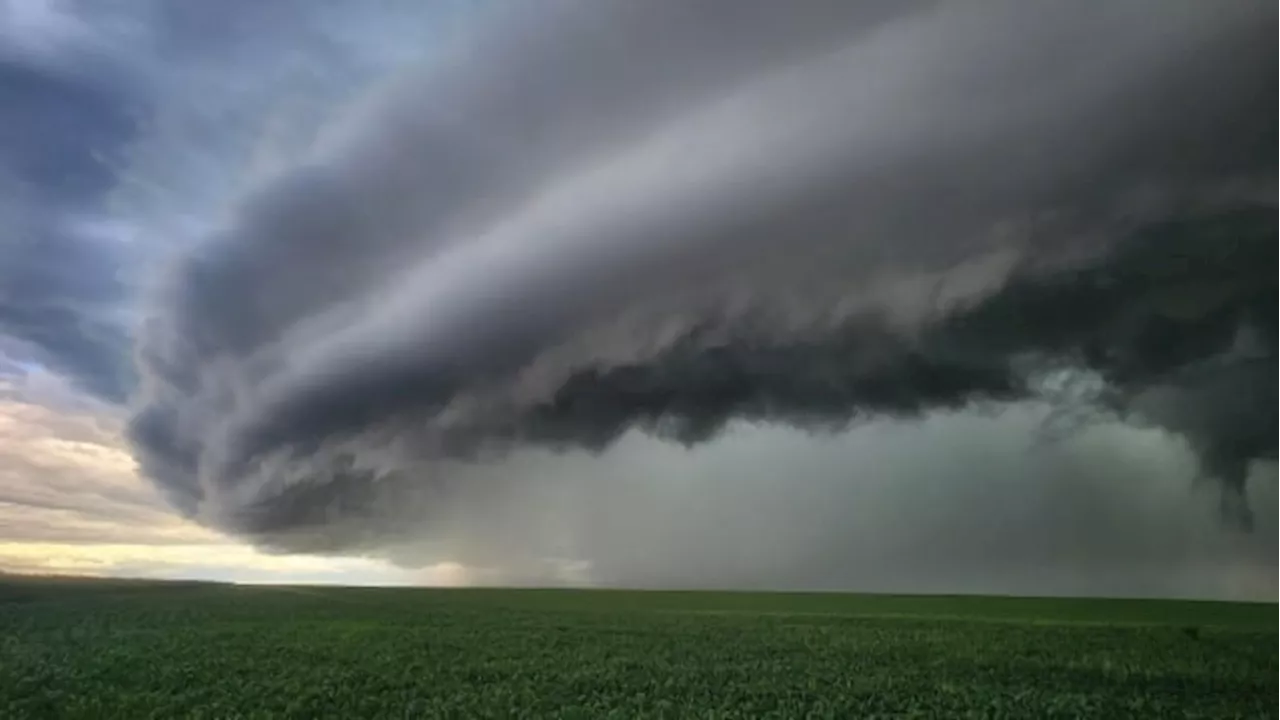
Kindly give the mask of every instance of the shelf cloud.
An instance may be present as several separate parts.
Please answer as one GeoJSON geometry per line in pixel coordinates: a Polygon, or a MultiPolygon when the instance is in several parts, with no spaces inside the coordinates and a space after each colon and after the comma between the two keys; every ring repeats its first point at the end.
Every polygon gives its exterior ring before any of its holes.
{"type": "MultiPolygon", "coordinates": [[[[524,496],[540,484],[485,478],[496,463],[512,478],[528,463],[562,462],[596,476],[612,453],[675,452],[776,425],[812,443],[880,418],[909,435],[942,416],[1012,408],[1048,428],[1066,412],[1097,422],[1145,424],[1186,442],[1194,472],[1217,481],[1227,522],[1246,529],[1252,521],[1244,484],[1251,462],[1276,456],[1276,170],[1272,6],[1249,2],[907,3],[604,0],[489,9],[419,68],[397,76],[328,125],[308,154],[260,183],[183,255],[148,301],[136,352],[141,379],[128,433],[143,470],[182,512],[279,550],[406,552],[438,537],[460,538],[459,515],[495,529],[458,561],[497,562],[531,542],[502,503],[519,496],[532,508],[569,501],[524,496]]],[[[625,558],[625,531],[594,527],[568,551],[614,583],[672,580],[625,558]]],[[[578,501],[602,491],[574,478],[578,501]]],[[[796,507],[781,510],[792,530],[804,524],[796,507]]],[[[680,516],[676,536],[700,524],[680,516]]]]}

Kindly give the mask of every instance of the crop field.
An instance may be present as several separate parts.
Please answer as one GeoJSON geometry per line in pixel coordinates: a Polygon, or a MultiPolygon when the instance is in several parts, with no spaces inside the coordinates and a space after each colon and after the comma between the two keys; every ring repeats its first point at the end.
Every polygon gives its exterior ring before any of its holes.
{"type": "Polygon", "coordinates": [[[1277,605],[1158,601],[684,592],[384,589],[249,586],[115,581],[0,579],[0,718],[408,718],[563,717],[567,718],[1146,717],[1275,717],[1277,710],[1277,605]]]}

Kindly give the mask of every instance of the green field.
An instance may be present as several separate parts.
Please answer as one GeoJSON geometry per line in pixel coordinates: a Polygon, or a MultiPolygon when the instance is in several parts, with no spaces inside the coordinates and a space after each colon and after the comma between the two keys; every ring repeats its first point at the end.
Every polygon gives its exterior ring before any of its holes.
{"type": "Polygon", "coordinates": [[[571,717],[575,718],[966,717],[1277,717],[1277,605],[1158,601],[684,592],[374,589],[0,579],[0,718],[266,718],[571,717]]]}

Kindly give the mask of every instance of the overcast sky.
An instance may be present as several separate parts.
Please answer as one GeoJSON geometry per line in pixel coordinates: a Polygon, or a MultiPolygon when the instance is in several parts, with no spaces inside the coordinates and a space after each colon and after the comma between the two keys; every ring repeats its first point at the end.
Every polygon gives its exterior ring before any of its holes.
{"type": "Polygon", "coordinates": [[[1275,8],[1248,2],[964,3],[824,1],[411,2],[0,0],[0,383],[0,570],[257,581],[416,584],[557,584],[1276,598],[1275,208],[1273,35],[1275,8]]]}
{"type": "Polygon", "coordinates": [[[452,564],[406,570],[377,559],[263,554],[244,542],[182,518],[140,474],[122,432],[133,385],[132,338],[144,313],[139,304],[145,287],[162,267],[289,143],[305,144],[306,110],[283,138],[273,140],[270,117],[291,112],[277,97],[331,104],[413,56],[409,37],[431,38],[450,13],[408,15],[390,4],[326,17],[307,13],[303,3],[277,3],[264,10],[259,3],[85,2],[74,0],[3,0],[0,13],[0,176],[0,391],[0,570],[157,577],[193,577],[243,581],[454,584],[460,571],[452,564]]]}

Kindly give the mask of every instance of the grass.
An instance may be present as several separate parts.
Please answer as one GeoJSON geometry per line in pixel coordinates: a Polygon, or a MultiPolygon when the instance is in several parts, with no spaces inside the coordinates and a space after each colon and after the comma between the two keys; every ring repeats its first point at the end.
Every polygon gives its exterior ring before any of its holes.
{"type": "Polygon", "coordinates": [[[0,579],[0,718],[399,718],[566,717],[570,718],[969,717],[1276,717],[1277,689],[1277,605],[1161,601],[690,592],[372,589],[0,579]]]}

